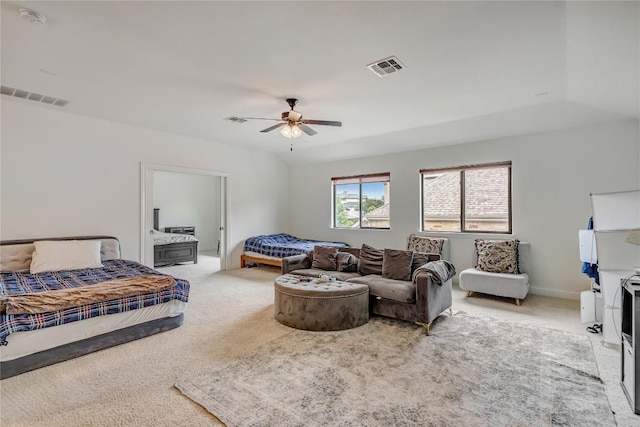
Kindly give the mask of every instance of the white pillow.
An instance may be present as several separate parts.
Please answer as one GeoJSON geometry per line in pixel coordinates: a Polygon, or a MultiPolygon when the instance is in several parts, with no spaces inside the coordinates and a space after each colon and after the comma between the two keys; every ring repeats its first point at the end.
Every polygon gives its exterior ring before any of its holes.
{"type": "Polygon", "coordinates": [[[103,267],[100,254],[101,248],[101,240],[69,240],[67,241],[38,241],[34,242],[35,249],[32,255],[32,261],[30,267],[30,273],[34,274],[43,272],[103,267]]]}

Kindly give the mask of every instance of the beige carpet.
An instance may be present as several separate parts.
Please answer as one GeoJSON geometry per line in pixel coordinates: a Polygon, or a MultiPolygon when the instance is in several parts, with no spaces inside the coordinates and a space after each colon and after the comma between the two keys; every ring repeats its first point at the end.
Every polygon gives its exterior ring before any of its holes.
{"type": "MultiPolygon", "coordinates": [[[[178,379],[200,372],[215,363],[230,362],[264,344],[292,331],[272,319],[273,280],[278,274],[276,269],[256,268],[219,273],[213,272],[218,262],[216,258],[203,257],[196,266],[187,265],[164,268],[163,271],[190,280],[192,287],[184,325],[177,329],[1,381],[0,422],[1,426],[127,426],[134,425],[157,426],[204,426],[219,425],[216,419],[198,405],[185,398],[174,386],[178,379]]],[[[454,309],[501,319],[571,331],[589,336],[580,322],[577,302],[536,296],[527,297],[522,308],[493,298],[467,298],[457,289],[454,293],[454,309]]],[[[619,385],[619,352],[600,346],[599,337],[591,337],[599,369],[619,426],[637,426],[640,418],[632,414],[619,385]]]]}

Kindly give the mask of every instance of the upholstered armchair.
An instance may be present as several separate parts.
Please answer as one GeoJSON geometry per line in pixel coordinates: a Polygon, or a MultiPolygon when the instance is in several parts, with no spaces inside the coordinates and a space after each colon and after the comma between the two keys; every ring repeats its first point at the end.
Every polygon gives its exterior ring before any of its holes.
{"type": "MultiPolygon", "coordinates": [[[[520,305],[522,299],[527,296],[530,286],[529,280],[530,262],[530,247],[529,243],[523,242],[518,242],[516,257],[516,262],[519,268],[513,272],[506,273],[486,271],[480,268],[472,267],[461,272],[459,276],[459,287],[463,290],[467,290],[467,297],[470,297],[475,292],[510,298],[514,299],[516,305],[520,305]]],[[[479,265],[477,248],[474,252],[474,264],[479,265]]],[[[504,256],[497,263],[503,262],[504,256]]]]}

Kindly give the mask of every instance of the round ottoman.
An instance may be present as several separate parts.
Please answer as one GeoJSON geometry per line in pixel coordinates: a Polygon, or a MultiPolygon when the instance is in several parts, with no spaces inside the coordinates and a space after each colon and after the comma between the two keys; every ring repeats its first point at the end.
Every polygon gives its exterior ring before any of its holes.
{"type": "Polygon", "coordinates": [[[274,304],[275,308],[275,319],[284,325],[299,329],[315,331],[332,331],[353,328],[367,323],[369,318],[369,293],[368,286],[361,284],[338,281],[322,282],[317,278],[307,278],[288,274],[276,278],[274,286],[275,290],[274,304]]]}

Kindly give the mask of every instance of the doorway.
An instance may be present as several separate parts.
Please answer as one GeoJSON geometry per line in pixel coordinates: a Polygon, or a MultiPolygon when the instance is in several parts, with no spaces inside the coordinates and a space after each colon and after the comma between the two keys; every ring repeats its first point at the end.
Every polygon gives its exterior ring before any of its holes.
{"type": "Polygon", "coordinates": [[[180,226],[195,227],[196,236],[201,235],[199,249],[203,249],[209,254],[214,253],[220,257],[220,270],[228,269],[226,251],[228,239],[227,214],[228,186],[228,175],[222,172],[159,164],[141,163],[141,217],[140,258],[142,263],[150,267],[154,265],[153,233],[154,225],[154,209],[160,201],[167,208],[160,210],[160,231],[180,226]],[[175,202],[168,202],[171,192],[185,193],[175,195],[175,202]],[[188,200],[189,194],[204,200],[188,200]],[[190,209],[203,211],[190,213],[185,212],[190,209]],[[202,215],[210,215],[209,221],[205,221],[202,215]],[[185,221],[191,224],[176,224],[185,221]],[[182,184],[182,190],[178,188],[182,184]]]}

